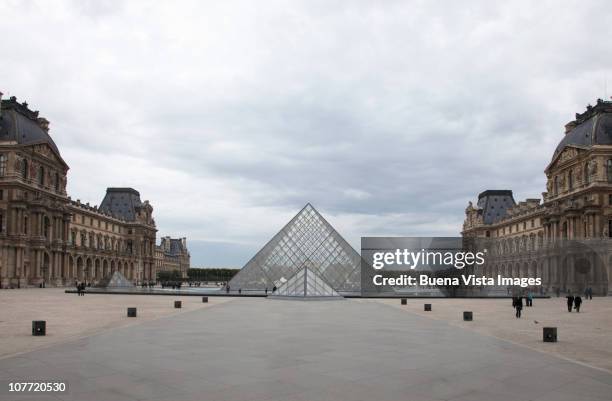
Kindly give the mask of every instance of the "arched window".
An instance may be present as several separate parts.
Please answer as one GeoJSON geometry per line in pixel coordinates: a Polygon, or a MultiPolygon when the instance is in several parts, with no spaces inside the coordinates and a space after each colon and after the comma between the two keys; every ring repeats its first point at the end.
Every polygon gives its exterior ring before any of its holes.
{"type": "Polygon", "coordinates": [[[41,186],[45,185],[44,184],[44,167],[42,166],[40,166],[38,170],[38,175],[37,180],[38,178],[38,184],[41,186]]]}
{"type": "Polygon", "coordinates": [[[606,167],[607,179],[608,183],[612,183],[612,159],[608,159],[606,163],[606,167]]]}
{"type": "Polygon", "coordinates": [[[7,156],[4,154],[0,154],[0,176],[2,176],[6,175],[7,163],[7,156]]]}
{"type": "Polygon", "coordinates": [[[572,191],[573,189],[573,170],[571,169],[569,169],[568,174],[568,187],[569,191],[572,191]]]}
{"type": "Polygon", "coordinates": [[[21,169],[21,173],[22,177],[24,180],[28,178],[28,163],[26,159],[24,159],[22,160],[21,169]]]}

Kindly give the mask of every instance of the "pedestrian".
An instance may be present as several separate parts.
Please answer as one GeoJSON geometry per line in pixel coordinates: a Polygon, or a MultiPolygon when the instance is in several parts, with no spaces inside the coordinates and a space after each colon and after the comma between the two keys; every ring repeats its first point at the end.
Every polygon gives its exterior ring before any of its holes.
{"type": "Polygon", "coordinates": [[[265,294],[266,296],[268,292],[268,288],[266,286],[265,290],[265,294]]]}
{"type": "Polygon", "coordinates": [[[574,306],[577,312],[580,312],[580,308],[582,301],[581,297],[578,294],[574,299],[574,306]]]}
{"type": "Polygon", "coordinates": [[[230,291],[230,287],[228,283],[226,286],[226,292],[228,295],[230,291]]]}
{"type": "Polygon", "coordinates": [[[591,301],[593,298],[593,291],[592,287],[589,287],[588,290],[588,297],[591,301]]]}
{"type": "Polygon", "coordinates": [[[533,305],[533,293],[530,291],[529,290],[526,300],[526,306],[528,307],[532,307],[533,305]]]}
{"type": "Polygon", "coordinates": [[[241,294],[241,289],[240,287],[238,293],[241,294]]]}
{"type": "Polygon", "coordinates": [[[574,301],[574,296],[571,295],[571,291],[570,293],[569,291],[567,297],[566,295],[567,303],[568,312],[571,312],[572,310],[573,305],[574,301]]]}
{"type": "Polygon", "coordinates": [[[560,289],[558,286],[556,289],[556,296],[559,297],[560,297],[560,289]]]}
{"type": "Polygon", "coordinates": [[[516,296],[518,297],[514,297],[514,307],[516,311],[515,315],[516,317],[517,318],[521,318],[521,314],[523,307],[523,297],[521,296],[516,296]]]}

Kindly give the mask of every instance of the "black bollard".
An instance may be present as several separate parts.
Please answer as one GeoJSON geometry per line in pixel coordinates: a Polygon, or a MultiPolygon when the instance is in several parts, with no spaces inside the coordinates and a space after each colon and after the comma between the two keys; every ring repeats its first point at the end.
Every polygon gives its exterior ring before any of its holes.
{"type": "Polygon", "coordinates": [[[432,309],[432,305],[430,304],[424,304],[424,311],[431,311],[432,309]]]}
{"type": "Polygon", "coordinates": [[[128,307],[127,310],[127,317],[137,317],[137,308],[135,307],[128,307]]]}
{"type": "Polygon", "coordinates": [[[35,336],[45,336],[46,334],[46,321],[32,321],[32,335],[35,336]]]}
{"type": "Polygon", "coordinates": [[[407,299],[405,298],[401,298],[401,305],[407,305],[407,299]]]}
{"type": "Polygon", "coordinates": [[[473,319],[473,312],[469,311],[464,311],[463,314],[463,320],[466,321],[472,321],[473,319]]]}
{"type": "Polygon", "coordinates": [[[174,301],[174,307],[177,308],[182,308],[182,302],[180,301],[174,301]]]}
{"type": "Polygon", "coordinates": [[[555,327],[543,327],[543,342],[557,342],[557,328],[555,327]]]}
{"type": "Polygon", "coordinates": [[[204,303],[208,303],[208,298],[207,296],[203,296],[202,298],[202,302],[204,303]]]}

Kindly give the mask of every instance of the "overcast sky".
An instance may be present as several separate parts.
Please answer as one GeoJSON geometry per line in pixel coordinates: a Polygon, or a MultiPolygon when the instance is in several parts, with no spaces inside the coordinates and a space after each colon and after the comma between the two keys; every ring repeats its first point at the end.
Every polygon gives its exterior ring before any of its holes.
{"type": "Polygon", "coordinates": [[[357,248],[362,235],[459,235],[467,202],[486,189],[514,189],[515,200],[540,196],[546,185],[543,172],[564,132],[562,127],[588,104],[606,96],[606,78],[612,93],[612,8],[607,1],[446,2],[214,1],[121,2],[109,1],[1,1],[0,7],[0,92],[26,102],[51,121],[51,133],[70,168],[68,190],[73,199],[100,204],[107,186],[132,186],[153,204],[159,235],[187,236],[194,266],[240,266],[309,201],[357,248]]]}

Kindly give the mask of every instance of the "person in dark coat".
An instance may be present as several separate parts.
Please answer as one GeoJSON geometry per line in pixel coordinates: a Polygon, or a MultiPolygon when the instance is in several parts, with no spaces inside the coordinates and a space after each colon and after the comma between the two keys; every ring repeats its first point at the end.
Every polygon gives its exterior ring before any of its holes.
{"type": "Polygon", "coordinates": [[[581,297],[578,294],[574,299],[574,306],[577,312],[580,312],[580,308],[582,301],[581,297]]]}
{"type": "Polygon", "coordinates": [[[571,313],[574,302],[574,296],[571,295],[571,293],[568,293],[567,297],[566,295],[568,311],[569,313],[570,311],[571,313]]]}
{"type": "Polygon", "coordinates": [[[514,307],[516,311],[515,315],[516,317],[517,318],[521,318],[521,314],[523,307],[523,297],[521,296],[516,296],[518,297],[514,297],[514,307]]]}

